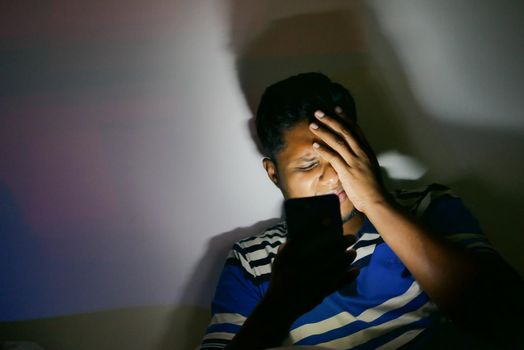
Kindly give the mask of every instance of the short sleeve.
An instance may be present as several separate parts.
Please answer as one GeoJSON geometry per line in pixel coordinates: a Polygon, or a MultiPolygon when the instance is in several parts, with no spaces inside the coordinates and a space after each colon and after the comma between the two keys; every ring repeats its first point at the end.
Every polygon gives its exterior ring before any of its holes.
{"type": "Polygon", "coordinates": [[[225,347],[239,330],[248,316],[261,299],[261,293],[251,274],[249,263],[241,253],[239,247],[235,245],[229,255],[219,279],[214,298],[212,302],[212,318],[204,336],[200,349],[220,349],[225,347]]]}
{"type": "Polygon", "coordinates": [[[432,200],[422,216],[423,220],[433,232],[437,232],[438,234],[442,234],[445,239],[457,246],[463,247],[469,250],[481,253],[491,253],[498,254],[483,233],[479,223],[469,210],[464,205],[461,199],[448,194],[446,194],[432,200]]]}

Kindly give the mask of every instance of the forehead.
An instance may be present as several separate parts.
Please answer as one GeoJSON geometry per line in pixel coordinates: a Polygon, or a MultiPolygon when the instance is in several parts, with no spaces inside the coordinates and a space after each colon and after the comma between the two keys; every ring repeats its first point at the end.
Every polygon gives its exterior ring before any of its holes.
{"type": "Polygon", "coordinates": [[[319,140],[309,129],[309,120],[305,120],[298,123],[289,129],[283,132],[282,138],[284,142],[284,146],[277,155],[278,163],[285,164],[303,159],[309,159],[316,158],[318,155],[313,149],[312,145],[314,141],[319,142],[319,140]]]}

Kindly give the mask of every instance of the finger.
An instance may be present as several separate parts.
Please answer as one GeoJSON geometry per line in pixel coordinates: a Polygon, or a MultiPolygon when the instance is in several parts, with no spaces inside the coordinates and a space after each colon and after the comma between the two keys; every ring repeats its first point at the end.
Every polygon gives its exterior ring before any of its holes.
{"type": "Polygon", "coordinates": [[[320,138],[326,144],[332,149],[338,153],[344,160],[347,164],[351,166],[354,161],[354,158],[357,156],[346,142],[346,141],[339,136],[330,131],[326,128],[321,127],[316,123],[310,123],[310,129],[312,133],[320,138]]]}
{"type": "Polygon", "coordinates": [[[340,106],[336,106],[334,110],[337,115],[343,120],[347,121],[351,128],[353,132],[354,136],[358,141],[364,151],[372,151],[369,143],[365,137],[360,127],[357,123],[356,116],[348,116],[345,112],[340,106]]]}
{"type": "Polygon", "coordinates": [[[313,142],[313,149],[324,159],[330,163],[340,177],[345,172],[349,172],[350,166],[339,154],[332,150],[327,147],[323,146],[316,142],[313,142]]]}
{"type": "Polygon", "coordinates": [[[317,119],[323,124],[327,126],[340,137],[345,140],[350,147],[354,154],[360,157],[366,155],[354,135],[350,132],[349,128],[340,121],[327,115],[321,111],[316,111],[314,114],[317,119]]]}

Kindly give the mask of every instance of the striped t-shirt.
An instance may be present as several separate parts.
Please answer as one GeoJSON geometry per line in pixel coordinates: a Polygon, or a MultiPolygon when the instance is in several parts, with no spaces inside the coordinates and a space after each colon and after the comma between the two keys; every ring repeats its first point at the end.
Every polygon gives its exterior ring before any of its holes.
{"type": "MultiPolygon", "coordinates": [[[[352,265],[360,267],[360,273],[355,281],[327,297],[313,309],[294,321],[284,345],[316,345],[333,349],[396,349],[407,344],[423,345],[423,341],[431,338],[445,320],[435,305],[396,255],[383,240],[371,223],[367,220],[356,235],[357,240],[352,247],[358,253],[352,265]]],[[[263,233],[237,242],[230,252],[218,284],[212,306],[212,319],[202,342],[201,349],[224,348],[233,337],[267,290],[273,261],[279,246],[286,241],[286,224],[282,223],[268,229],[263,233]]],[[[460,199],[451,195],[449,189],[441,185],[433,184],[419,191],[395,191],[397,202],[423,221],[432,231],[440,233],[452,243],[480,253],[497,254],[482,233],[477,221],[463,205],[460,199]]]]}

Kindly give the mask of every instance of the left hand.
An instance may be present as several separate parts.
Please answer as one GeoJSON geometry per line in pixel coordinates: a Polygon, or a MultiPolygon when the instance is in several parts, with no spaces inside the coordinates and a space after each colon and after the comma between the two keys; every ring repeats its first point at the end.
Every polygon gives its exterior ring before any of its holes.
{"type": "Polygon", "coordinates": [[[283,311],[294,320],[303,314],[309,311],[322,302],[324,298],[356,279],[359,273],[359,268],[351,268],[351,264],[356,257],[356,251],[349,248],[348,244],[342,235],[318,234],[306,239],[290,239],[279,247],[278,254],[273,262],[271,278],[266,296],[267,301],[286,306],[283,311]]]}
{"type": "Polygon", "coordinates": [[[341,121],[326,115],[321,111],[316,111],[315,116],[318,122],[310,124],[309,129],[324,142],[323,143],[313,142],[313,149],[323,158],[328,161],[337,173],[343,187],[349,199],[357,210],[365,214],[373,204],[385,202],[385,191],[381,181],[378,163],[356,122],[345,116],[343,111],[337,107],[338,117],[347,122],[347,126],[341,121]],[[352,131],[347,127],[351,125],[352,131]],[[358,135],[360,139],[355,136],[358,135]]]}

